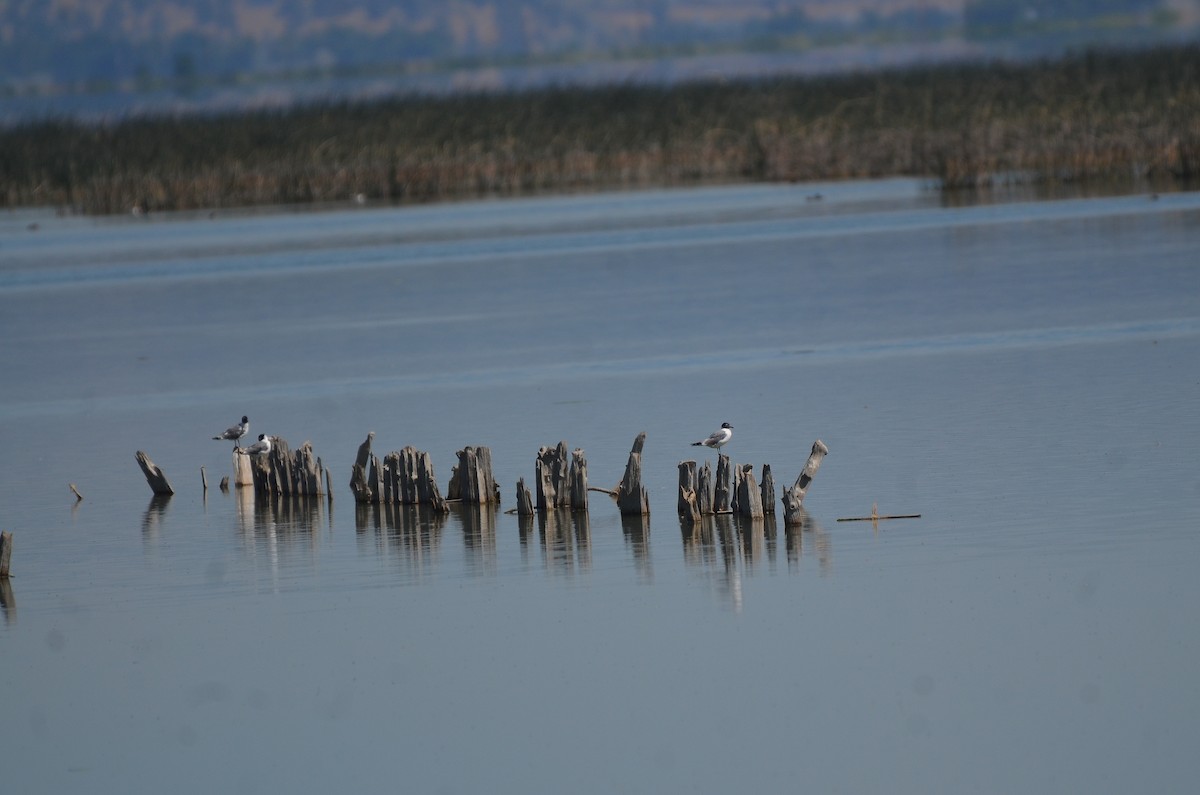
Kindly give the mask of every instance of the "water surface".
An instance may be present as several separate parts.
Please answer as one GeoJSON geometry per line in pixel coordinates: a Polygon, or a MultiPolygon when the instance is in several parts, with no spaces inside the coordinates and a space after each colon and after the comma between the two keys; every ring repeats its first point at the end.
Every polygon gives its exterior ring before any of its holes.
{"type": "Polygon", "coordinates": [[[1191,791],[1199,772],[1200,688],[1195,684],[1200,442],[1200,195],[1191,193],[949,207],[914,181],[808,186],[757,186],[318,212],[93,219],[16,212],[0,219],[0,525],[17,539],[0,637],[7,719],[0,731],[0,766],[16,792],[347,791],[546,792],[794,790],[862,792],[1191,791]],[[771,466],[780,487],[796,478],[816,438],[831,448],[810,491],[803,529],[720,518],[688,533],[675,517],[676,464],[724,420],[734,424],[733,461],[771,466]],[[443,487],[460,447],[489,445],[505,502],[497,513],[456,510],[442,520],[405,511],[357,511],[346,485],[356,448],[371,430],[379,454],[410,444],[430,452],[443,487]],[[593,485],[614,485],[641,430],[652,516],[624,521],[606,496],[593,492],[590,512],[525,525],[509,513],[518,477],[532,481],[537,448],[564,440],[585,450],[593,485]],[[336,476],[334,501],[268,500],[214,485],[230,468],[229,444],[208,439],[245,413],[258,432],[311,443],[336,476]],[[133,459],[142,448],[169,474],[178,494],[154,501],[133,459]],[[873,508],[920,520],[838,523],[873,508]]]}

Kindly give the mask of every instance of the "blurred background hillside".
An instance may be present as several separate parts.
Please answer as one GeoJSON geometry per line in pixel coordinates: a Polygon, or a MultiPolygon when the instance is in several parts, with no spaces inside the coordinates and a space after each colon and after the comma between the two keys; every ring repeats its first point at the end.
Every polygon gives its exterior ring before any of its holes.
{"type": "Polygon", "coordinates": [[[126,113],[278,106],[322,98],[365,99],[401,93],[515,89],[562,84],[668,83],[697,78],[826,73],[898,65],[984,59],[1029,60],[1099,46],[1134,46],[1196,40],[1200,31],[1200,0],[687,0],[519,0],[508,2],[473,0],[0,0],[0,121],[42,116],[109,117],[126,113]]]}

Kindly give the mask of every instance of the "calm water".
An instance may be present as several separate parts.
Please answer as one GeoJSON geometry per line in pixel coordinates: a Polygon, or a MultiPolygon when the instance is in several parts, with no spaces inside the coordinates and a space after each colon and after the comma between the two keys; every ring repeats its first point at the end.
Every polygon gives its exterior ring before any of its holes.
{"type": "Polygon", "coordinates": [[[0,726],[0,769],[11,792],[766,792],[1193,792],[1199,775],[1200,472],[1200,193],[949,207],[911,181],[841,185],[731,188],[309,213],[96,220],[31,213],[0,216],[0,526],[16,535],[0,630],[5,719],[0,726]],[[831,448],[806,500],[812,522],[801,531],[723,520],[686,535],[675,516],[676,464],[724,420],[734,424],[733,461],[771,465],[780,486],[795,479],[815,438],[831,448]],[[379,454],[410,444],[430,452],[443,488],[460,447],[489,445],[505,502],[500,512],[428,521],[408,513],[358,514],[346,485],[356,447],[371,430],[379,454]],[[527,529],[511,514],[517,478],[532,479],[537,448],[563,440],[586,451],[592,485],[614,485],[641,430],[652,517],[624,523],[607,497],[593,493],[590,513],[527,529]],[[245,413],[257,432],[311,443],[336,476],[334,502],[268,502],[214,488],[230,466],[229,444],[209,439],[245,413]],[[177,487],[174,499],[154,502],[133,457],[145,449],[177,487]],[[872,508],[919,519],[839,524],[872,508]]]}

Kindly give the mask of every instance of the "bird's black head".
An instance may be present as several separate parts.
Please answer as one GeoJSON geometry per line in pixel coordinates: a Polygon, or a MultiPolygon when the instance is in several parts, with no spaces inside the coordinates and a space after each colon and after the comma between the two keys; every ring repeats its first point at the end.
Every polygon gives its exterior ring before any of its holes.
{"type": "Polygon", "coordinates": [[[242,424],[248,423],[248,417],[244,415],[241,419],[242,424]]]}
{"type": "Polygon", "coordinates": [[[725,422],[720,426],[724,429],[732,429],[733,427],[730,423],[726,422],[725,422]]]}
{"type": "Polygon", "coordinates": [[[261,434],[258,436],[258,440],[261,441],[265,440],[266,436],[265,434],[261,434]]]}

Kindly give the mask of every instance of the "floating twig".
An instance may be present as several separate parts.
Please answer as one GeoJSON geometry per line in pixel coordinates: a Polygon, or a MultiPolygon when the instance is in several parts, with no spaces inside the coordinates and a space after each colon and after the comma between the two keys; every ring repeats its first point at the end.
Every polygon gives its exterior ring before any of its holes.
{"type": "Polygon", "coordinates": [[[872,505],[872,512],[870,516],[860,517],[837,518],[838,522],[870,521],[875,522],[880,520],[899,519],[908,519],[921,518],[921,514],[889,515],[880,515],[877,511],[877,503],[872,505]]]}
{"type": "Polygon", "coordinates": [[[75,496],[77,501],[82,501],[83,495],[79,491],[74,483],[70,483],[69,487],[71,491],[75,496]]]}

